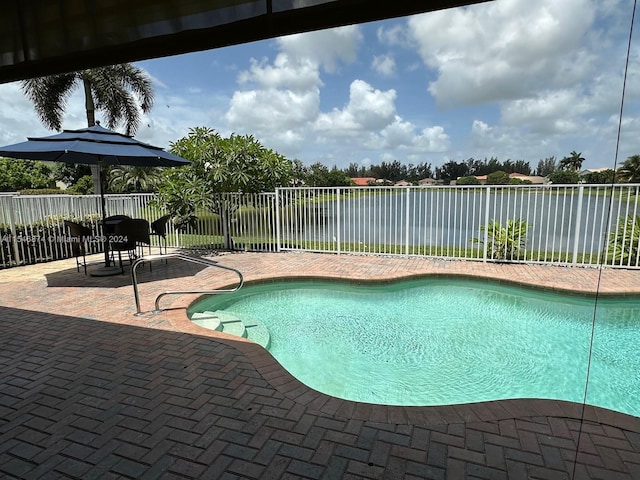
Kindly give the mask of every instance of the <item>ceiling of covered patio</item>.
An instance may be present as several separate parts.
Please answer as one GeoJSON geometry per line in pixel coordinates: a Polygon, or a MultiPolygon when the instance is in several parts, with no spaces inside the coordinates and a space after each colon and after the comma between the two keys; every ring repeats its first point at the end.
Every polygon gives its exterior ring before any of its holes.
{"type": "Polygon", "coordinates": [[[221,47],[297,33],[481,3],[490,0],[399,0],[374,2],[370,0],[140,0],[133,2],[126,0],[11,0],[3,3],[3,14],[0,18],[0,83],[111,64],[129,62],[221,47]]]}

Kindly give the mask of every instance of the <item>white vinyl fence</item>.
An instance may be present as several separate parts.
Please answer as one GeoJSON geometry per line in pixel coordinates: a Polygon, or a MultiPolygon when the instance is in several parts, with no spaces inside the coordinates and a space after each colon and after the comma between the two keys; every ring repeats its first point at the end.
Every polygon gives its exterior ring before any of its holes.
{"type": "Polygon", "coordinates": [[[635,269],[640,266],[638,243],[640,232],[638,185],[595,186],[591,185],[557,186],[539,186],[376,187],[310,188],[290,188],[278,190],[278,198],[281,214],[279,240],[279,249],[341,253],[410,255],[476,260],[583,265],[601,264],[635,269]],[[521,249],[517,238],[518,226],[523,227],[521,249]]]}
{"type": "MultiPolygon", "coordinates": [[[[304,188],[281,188],[274,193],[254,194],[222,194],[214,197],[216,208],[214,212],[199,212],[195,227],[177,232],[170,223],[168,245],[176,247],[206,249],[231,249],[249,251],[276,251],[293,250],[336,253],[411,255],[458,259],[595,266],[600,264],[621,268],[640,268],[640,232],[639,185],[596,186],[592,185],[546,186],[372,187],[304,188]]],[[[82,221],[100,235],[99,197],[62,195],[40,196],[0,195],[0,266],[4,267],[67,258],[70,253],[63,226],[63,219],[82,221]]],[[[123,214],[152,221],[166,213],[154,204],[152,194],[130,195],[107,195],[107,215],[123,214]]],[[[101,251],[101,244],[91,244],[92,251],[101,251]]]]}

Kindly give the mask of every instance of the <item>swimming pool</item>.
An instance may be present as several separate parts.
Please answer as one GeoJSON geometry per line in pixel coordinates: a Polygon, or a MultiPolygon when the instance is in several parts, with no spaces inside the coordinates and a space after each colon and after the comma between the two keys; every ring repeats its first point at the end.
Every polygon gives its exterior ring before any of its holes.
{"type": "MultiPolygon", "coordinates": [[[[323,282],[273,283],[246,287],[237,293],[201,299],[188,310],[190,314],[207,311],[240,319],[249,323],[263,322],[270,335],[269,352],[293,375],[311,388],[342,399],[389,405],[440,405],[515,398],[542,398],[583,402],[594,306],[594,299],[471,280],[432,278],[384,285],[361,286],[323,282]]],[[[640,298],[601,298],[598,302],[587,403],[640,417],[640,298]]]]}

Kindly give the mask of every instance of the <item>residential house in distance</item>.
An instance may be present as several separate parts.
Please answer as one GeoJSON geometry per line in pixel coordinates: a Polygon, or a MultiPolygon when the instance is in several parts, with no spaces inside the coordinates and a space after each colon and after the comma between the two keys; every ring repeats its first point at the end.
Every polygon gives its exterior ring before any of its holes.
{"type": "Polygon", "coordinates": [[[429,177],[430,178],[426,178],[419,180],[418,184],[420,185],[418,186],[433,186],[438,184],[439,183],[438,181],[434,179],[429,177]]]}
{"type": "MultiPolygon", "coordinates": [[[[527,180],[534,184],[540,185],[548,183],[546,177],[526,175],[518,173],[511,173],[508,178],[516,178],[523,181],[527,180]]],[[[479,181],[481,185],[486,185],[487,175],[480,175],[474,177],[479,181]]]]}
{"type": "Polygon", "coordinates": [[[524,181],[528,180],[529,181],[533,184],[544,184],[548,183],[546,177],[538,176],[526,175],[518,173],[511,173],[510,175],[509,173],[509,178],[516,178],[521,180],[524,181]]]}
{"type": "Polygon", "coordinates": [[[376,179],[373,177],[352,177],[351,179],[357,187],[358,186],[368,186],[376,183],[376,179]]]}
{"type": "Polygon", "coordinates": [[[580,171],[580,176],[590,173],[597,173],[606,171],[610,170],[614,170],[610,167],[602,167],[598,168],[588,168],[580,171]]]}

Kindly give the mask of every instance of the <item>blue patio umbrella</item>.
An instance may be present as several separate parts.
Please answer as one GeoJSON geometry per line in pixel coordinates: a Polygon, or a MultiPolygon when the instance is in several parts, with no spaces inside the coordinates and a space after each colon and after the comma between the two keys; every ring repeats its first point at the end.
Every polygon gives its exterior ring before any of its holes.
{"type": "MultiPolygon", "coordinates": [[[[94,126],[75,130],[65,130],[59,134],[43,137],[28,137],[27,141],[11,145],[0,147],[0,156],[26,160],[52,161],[73,164],[121,165],[157,167],[173,167],[187,165],[189,161],[165,151],[161,148],[135,140],[130,136],[124,135],[105,128],[98,124],[94,126]]],[[[104,226],[106,211],[104,192],[101,187],[101,212],[104,226]]],[[[105,265],[109,267],[108,244],[105,242],[105,265]]],[[[99,183],[102,187],[102,178],[99,183]]]]}

